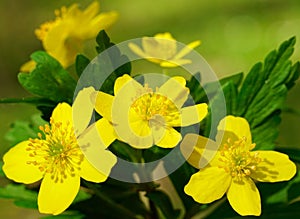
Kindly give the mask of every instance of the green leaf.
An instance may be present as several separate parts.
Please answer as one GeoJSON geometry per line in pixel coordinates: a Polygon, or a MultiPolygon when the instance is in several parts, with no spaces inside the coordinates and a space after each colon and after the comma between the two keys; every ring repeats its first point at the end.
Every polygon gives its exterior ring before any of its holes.
{"type": "Polygon", "coordinates": [[[86,200],[90,199],[92,196],[90,193],[88,193],[85,191],[81,189],[80,189],[73,202],[73,204],[86,200]]]}
{"type": "MultiPolygon", "coordinates": [[[[96,48],[97,52],[100,53],[105,54],[102,57],[106,59],[108,55],[108,61],[107,59],[105,65],[109,66],[115,71],[111,73],[111,74],[105,81],[102,86],[100,90],[109,94],[113,95],[113,89],[115,80],[119,77],[125,74],[130,74],[131,70],[131,64],[127,56],[121,54],[119,49],[114,43],[110,42],[110,39],[104,30],[100,31],[96,38],[96,41],[98,45],[96,48]],[[125,63],[122,65],[120,64],[125,63]],[[103,52],[105,51],[106,53],[103,52]]],[[[100,72],[98,73],[101,73],[101,69],[100,67],[100,72]]]]}
{"type": "Polygon", "coordinates": [[[74,92],[76,86],[76,82],[69,74],[60,64],[59,62],[45,52],[39,51],[32,54],[31,57],[37,64],[35,69],[30,73],[19,73],[18,78],[20,83],[26,90],[35,95],[49,99],[57,103],[60,102],[65,102],[72,103],[74,92]]]}
{"type": "Polygon", "coordinates": [[[41,219],[71,219],[69,218],[76,219],[81,219],[85,218],[85,215],[84,215],[77,211],[73,211],[67,210],[69,211],[66,211],[59,215],[55,215],[55,216],[53,215],[49,216],[41,217],[41,219]]]}
{"type": "Polygon", "coordinates": [[[75,63],[76,72],[78,77],[80,77],[85,68],[87,67],[90,62],[90,60],[86,57],[84,55],[78,54],[80,55],[77,55],[75,63]]]}
{"type": "Polygon", "coordinates": [[[170,199],[168,195],[161,190],[157,190],[149,192],[145,195],[155,204],[155,207],[159,208],[164,216],[166,217],[164,218],[168,218],[177,219],[180,214],[180,210],[178,209],[174,209],[170,199]]]}
{"type": "Polygon", "coordinates": [[[36,97],[27,97],[25,98],[6,98],[0,99],[0,103],[24,103],[36,105],[51,106],[52,106],[56,103],[46,98],[36,97]]]}
{"type": "Polygon", "coordinates": [[[275,141],[278,135],[278,126],[280,122],[280,113],[283,108],[288,90],[293,86],[300,73],[299,63],[292,65],[291,61],[289,60],[294,50],[295,39],[294,37],[282,43],[278,50],[270,52],[263,63],[259,63],[255,64],[246,77],[238,95],[237,106],[235,114],[237,116],[245,117],[249,122],[253,138],[253,140],[257,145],[256,149],[273,149],[275,145],[275,141]]]}
{"type": "Polygon", "coordinates": [[[5,175],[2,169],[3,163],[3,161],[0,161],[0,177],[5,177],[5,175]]]}
{"type": "Polygon", "coordinates": [[[37,208],[37,196],[38,196],[37,192],[31,190],[25,189],[27,188],[23,185],[8,184],[6,187],[0,187],[0,198],[13,199],[15,204],[18,206],[28,208],[37,208]]]}
{"type": "Polygon", "coordinates": [[[15,145],[20,142],[26,140],[30,138],[36,138],[39,131],[38,127],[47,123],[42,119],[41,119],[40,115],[37,114],[32,116],[30,121],[15,121],[12,125],[10,129],[5,135],[5,139],[9,141],[11,146],[15,145]]]}

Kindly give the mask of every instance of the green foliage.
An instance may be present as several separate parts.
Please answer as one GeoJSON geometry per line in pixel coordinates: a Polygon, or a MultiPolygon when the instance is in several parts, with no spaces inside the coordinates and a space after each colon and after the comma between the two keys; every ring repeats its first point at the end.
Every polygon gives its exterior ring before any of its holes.
{"type": "Polygon", "coordinates": [[[15,145],[20,142],[26,140],[30,138],[35,138],[37,137],[37,133],[41,131],[39,130],[38,126],[48,123],[41,119],[40,115],[36,114],[31,117],[30,121],[16,121],[12,124],[10,129],[5,135],[5,139],[9,141],[11,146],[15,145]]]}
{"type": "Polygon", "coordinates": [[[84,70],[88,65],[90,62],[90,60],[86,57],[85,56],[80,54],[80,56],[79,54],[76,58],[75,64],[77,76],[80,77],[84,70]]]}
{"type": "Polygon", "coordinates": [[[299,67],[299,63],[292,65],[290,58],[294,50],[295,39],[294,37],[282,43],[277,52],[276,50],[270,52],[263,63],[257,63],[250,71],[245,79],[238,95],[237,102],[238,103],[237,108],[236,115],[244,117],[247,119],[250,125],[253,137],[253,141],[257,144],[257,149],[273,149],[275,145],[274,143],[278,135],[278,126],[280,122],[280,113],[284,104],[288,90],[294,85],[295,81],[299,76],[300,69],[299,67]]]}
{"type": "MultiPolygon", "coordinates": [[[[110,67],[114,70],[105,81],[102,85],[101,89],[100,90],[109,94],[113,95],[113,89],[115,80],[119,77],[125,74],[130,74],[131,70],[131,64],[127,56],[121,54],[119,49],[114,43],[110,42],[110,39],[104,30],[101,30],[96,38],[96,41],[98,45],[96,49],[98,53],[103,55],[104,54],[105,55],[101,57],[110,57],[105,61],[110,63],[110,67]],[[120,64],[125,63],[122,65],[120,64]]],[[[101,69],[100,67],[100,72],[98,73],[101,73],[101,69]]]]}
{"type": "Polygon", "coordinates": [[[166,219],[170,218],[174,219],[178,218],[180,214],[180,210],[178,209],[174,209],[174,208],[168,195],[161,190],[157,190],[149,192],[146,195],[150,200],[151,201],[158,207],[166,219]]]}
{"type": "Polygon", "coordinates": [[[4,162],[0,161],[0,177],[5,177],[5,175],[2,169],[3,163],[4,162]]]}
{"type": "Polygon", "coordinates": [[[69,218],[76,219],[81,219],[85,218],[85,215],[84,215],[77,211],[66,211],[62,213],[63,214],[50,216],[41,217],[41,219],[71,219],[69,218]]]}
{"type": "Polygon", "coordinates": [[[45,52],[39,51],[32,54],[31,57],[36,63],[36,67],[32,72],[28,73],[19,73],[18,78],[20,83],[26,90],[35,95],[42,97],[47,98],[57,103],[60,102],[65,102],[72,103],[73,94],[76,84],[76,82],[65,69],[61,66],[59,62],[45,52]]]}
{"type": "Polygon", "coordinates": [[[13,199],[15,204],[18,206],[28,208],[37,208],[37,192],[31,190],[25,189],[27,188],[23,185],[8,184],[8,185],[4,187],[0,187],[0,198],[13,199]]]}

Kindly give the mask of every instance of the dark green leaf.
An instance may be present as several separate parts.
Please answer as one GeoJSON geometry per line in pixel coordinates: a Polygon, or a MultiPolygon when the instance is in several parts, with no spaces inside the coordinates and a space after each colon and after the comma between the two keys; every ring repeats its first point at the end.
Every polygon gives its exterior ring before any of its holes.
{"type": "Polygon", "coordinates": [[[34,97],[28,97],[26,98],[6,98],[0,99],[0,103],[26,103],[35,105],[52,106],[56,103],[46,98],[34,97]]]}
{"type": "Polygon", "coordinates": [[[39,51],[32,54],[31,57],[37,64],[35,69],[30,73],[19,73],[18,78],[20,83],[26,90],[35,95],[49,99],[55,102],[64,102],[72,103],[72,99],[74,94],[74,90],[76,86],[76,82],[69,74],[60,64],[59,62],[45,52],[39,51]]]}
{"type": "Polygon", "coordinates": [[[92,195],[91,194],[84,191],[85,190],[80,189],[73,202],[74,205],[75,203],[83,201],[91,198],[92,195]]]}
{"type": "Polygon", "coordinates": [[[77,55],[75,64],[76,68],[76,72],[78,76],[79,78],[86,67],[87,67],[90,62],[90,60],[86,57],[84,55],[78,54],[80,55],[77,55]]]}
{"type": "Polygon", "coordinates": [[[3,163],[4,162],[0,161],[0,177],[5,177],[5,175],[2,169],[3,163]]]}
{"type": "Polygon", "coordinates": [[[174,209],[170,199],[168,195],[161,190],[157,190],[146,193],[146,197],[147,197],[154,203],[156,207],[160,209],[165,218],[169,218],[176,219],[180,214],[180,210],[176,209],[174,209]]]}

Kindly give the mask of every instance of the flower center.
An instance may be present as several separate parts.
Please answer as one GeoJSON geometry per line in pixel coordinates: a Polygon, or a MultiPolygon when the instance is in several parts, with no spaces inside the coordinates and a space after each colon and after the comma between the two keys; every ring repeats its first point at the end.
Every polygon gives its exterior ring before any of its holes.
{"type": "Polygon", "coordinates": [[[232,177],[237,178],[239,181],[243,177],[251,175],[251,173],[255,171],[259,162],[262,160],[258,157],[259,153],[258,152],[254,153],[250,153],[250,151],[249,150],[254,148],[256,144],[251,144],[249,148],[247,148],[246,142],[246,138],[244,137],[234,142],[229,138],[227,139],[227,143],[224,144],[222,149],[221,150],[221,157],[219,160],[224,164],[219,166],[219,167],[224,169],[226,172],[230,173],[232,177]]]}
{"type": "Polygon", "coordinates": [[[51,174],[51,178],[56,182],[62,182],[69,176],[73,177],[77,174],[75,173],[80,170],[80,165],[83,160],[83,155],[77,143],[76,137],[74,133],[73,127],[69,123],[63,124],[60,122],[55,122],[52,117],[50,120],[50,125],[41,126],[39,127],[42,133],[38,133],[39,138],[29,140],[30,142],[25,150],[29,151],[29,155],[33,160],[27,162],[27,164],[37,166],[41,172],[51,174]]]}
{"type": "Polygon", "coordinates": [[[178,109],[171,99],[165,96],[156,92],[153,92],[151,88],[149,88],[147,84],[146,84],[142,93],[137,99],[135,99],[131,106],[131,107],[142,119],[150,122],[154,124],[160,124],[163,122],[162,119],[167,123],[179,118],[180,115],[178,109]]]}

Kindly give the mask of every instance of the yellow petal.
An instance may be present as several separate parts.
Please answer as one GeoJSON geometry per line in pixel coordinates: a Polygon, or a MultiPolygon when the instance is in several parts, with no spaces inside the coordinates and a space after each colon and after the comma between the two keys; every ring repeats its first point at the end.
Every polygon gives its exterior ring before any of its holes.
{"type": "Polygon", "coordinates": [[[78,175],[73,177],[69,176],[62,182],[55,182],[51,178],[51,174],[46,174],[41,184],[38,196],[38,206],[41,213],[58,215],[67,209],[71,204],[75,198],[79,190],[80,186],[80,178],[78,175]]]}
{"type": "Polygon", "coordinates": [[[146,58],[147,56],[147,54],[137,45],[133,43],[129,43],[128,46],[132,51],[133,52],[137,55],[143,58],[146,58]]]}
{"type": "Polygon", "coordinates": [[[148,57],[149,58],[155,58],[163,60],[167,60],[172,58],[176,53],[177,48],[177,44],[175,40],[161,35],[157,35],[154,37],[143,37],[142,40],[142,45],[144,50],[148,57]]]}
{"type": "Polygon", "coordinates": [[[84,159],[80,166],[81,170],[80,171],[80,176],[85,180],[97,183],[104,182],[108,177],[113,166],[116,164],[117,160],[116,156],[114,155],[109,151],[103,150],[103,152],[99,155],[97,163],[101,163],[101,167],[100,171],[93,166],[87,159],[84,159]],[[105,159],[103,159],[103,156],[105,156],[105,159]]]}
{"type": "Polygon", "coordinates": [[[217,167],[207,167],[192,175],[188,183],[184,188],[184,192],[189,195],[193,197],[196,202],[204,204],[209,203],[221,198],[227,190],[229,186],[231,181],[231,177],[224,170],[217,167]]]}
{"type": "Polygon", "coordinates": [[[160,38],[172,40],[175,40],[169,32],[164,32],[166,33],[158,33],[154,35],[154,38],[160,38]]]}
{"type": "Polygon", "coordinates": [[[286,154],[281,153],[274,151],[255,151],[251,152],[252,155],[258,152],[258,157],[262,159],[260,163],[257,165],[257,169],[251,174],[251,177],[259,181],[264,182],[273,182],[286,181],[291,179],[296,173],[297,169],[296,170],[296,165],[292,162],[286,154]]]}
{"type": "Polygon", "coordinates": [[[25,63],[20,67],[20,71],[23,72],[31,72],[34,68],[35,70],[36,64],[36,62],[32,60],[29,61],[25,63]]]}
{"type": "Polygon", "coordinates": [[[72,107],[69,104],[65,103],[59,103],[55,108],[52,113],[52,116],[51,116],[54,120],[56,122],[61,122],[62,124],[66,124],[68,123],[72,125],[73,123],[72,111],[72,107]]]}
{"type": "MultiPolygon", "coordinates": [[[[239,139],[244,138],[246,138],[246,145],[250,151],[252,141],[250,129],[249,125],[246,119],[242,118],[243,117],[226,116],[225,118],[221,120],[218,126],[218,133],[216,137],[217,141],[218,142],[222,142],[227,141],[227,138],[235,136],[239,139]]],[[[237,139],[233,139],[231,140],[235,140],[237,139]]]]}
{"type": "Polygon", "coordinates": [[[167,67],[169,68],[181,66],[183,65],[192,63],[192,61],[188,59],[171,59],[167,61],[161,61],[160,64],[161,67],[167,67]]]}
{"type": "Polygon", "coordinates": [[[177,53],[175,57],[173,58],[176,59],[180,59],[186,55],[186,54],[190,53],[192,49],[193,49],[201,44],[201,41],[199,40],[195,41],[194,41],[190,43],[177,53]]]}
{"type": "Polygon", "coordinates": [[[186,82],[184,78],[179,76],[178,76],[170,78],[168,81],[167,81],[158,89],[158,93],[160,93],[165,96],[172,100],[177,107],[179,110],[187,99],[189,93],[189,89],[185,87],[185,84],[186,82]]]}
{"type": "Polygon", "coordinates": [[[100,5],[98,1],[95,1],[93,2],[84,10],[82,14],[84,18],[85,17],[87,20],[91,20],[98,12],[100,8],[100,5]]]}
{"type": "MultiPolygon", "coordinates": [[[[157,142],[155,142],[156,145],[163,148],[172,148],[174,147],[179,143],[182,138],[181,134],[174,129],[170,127],[169,128],[165,128],[165,133],[161,140],[160,140],[157,142]]],[[[152,128],[152,132],[154,132],[155,128],[152,128]]]]}
{"type": "Polygon", "coordinates": [[[261,213],[261,204],[260,195],[258,190],[254,182],[248,177],[243,177],[241,181],[236,181],[233,179],[227,193],[227,197],[232,208],[238,213],[243,216],[252,215],[259,216],[261,213]]]}
{"type": "Polygon", "coordinates": [[[134,98],[136,97],[137,93],[136,91],[143,88],[141,84],[140,84],[129,76],[129,75],[126,74],[122,76],[117,78],[115,82],[114,88],[114,92],[115,96],[118,94],[121,89],[122,89],[123,95],[126,95],[127,97],[134,98]]]}
{"type": "Polygon", "coordinates": [[[130,130],[139,136],[147,136],[151,134],[151,130],[149,124],[150,123],[146,120],[143,120],[135,111],[134,109],[130,109],[129,116],[130,130]]]}
{"type": "Polygon", "coordinates": [[[196,134],[187,134],[184,138],[180,145],[180,148],[183,155],[188,162],[190,164],[196,168],[200,169],[204,167],[209,164],[208,163],[212,166],[219,166],[218,158],[214,159],[212,158],[216,157],[214,156],[219,157],[218,152],[218,145],[213,141],[207,138],[200,136],[196,134]]]}
{"type": "Polygon", "coordinates": [[[80,147],[83,149],[91,147],[95,145],[100,148],[103,149],[107,148],[116,138],[116,135],[114,129],[112,125],[107,119],[103,118],[90,126],[79,136],[77,140],[80,147]]]}
{"type": "Polygon", "coordinates": [[[75,132],[76,136],[79,136],[86,128],[90,122],[93,114],[93,110],[95,105],[95,101],[93,97],[95,92],[96,92],[94,88],[92,87],[87,87],[89,88],[84,88],[80,91],[79,92],[72,106],[73,119],[73,125],[75,132]]]}
{"type": "Polygon", "coordinates": [[[115,96],[110,95],[100,91],[101,92],[97,92],[96,97],[95,109],[97,113],[98,113],[103,117],[109,120],[110,121],[112,121],[112,108],[114,97],[115,96]]]}
{"type": "Polygon", "coordinates": [[[172,120],[172,126],[178,127],[179,126],[189,126],[198,123],[204,119],[208,112],[207,108],[208,108],[207,104],[205,103],[201,104],[199,104],[192,106],[185,107],[180,110],[181,112],[181,116],[176,120],[173,121],[175,122],[174,124],[172,120]]]}
{"type": "Polygon", "coordinates": [[[4,172],[7,177],[8,178],[16,182],[28,184],[36,182],[40,180],[43,176],[42,172],[35,166],[33,164],[29,164],[26,162],[30,161],[34,161],[32,157],[29,156],[30,152],[25,149],[28,147],[29,141],[23,141],[10,149],[3,157],[4,164],[2,168],[4,172]]]}

